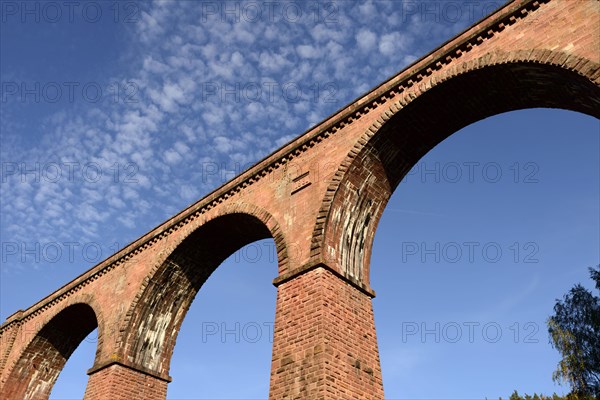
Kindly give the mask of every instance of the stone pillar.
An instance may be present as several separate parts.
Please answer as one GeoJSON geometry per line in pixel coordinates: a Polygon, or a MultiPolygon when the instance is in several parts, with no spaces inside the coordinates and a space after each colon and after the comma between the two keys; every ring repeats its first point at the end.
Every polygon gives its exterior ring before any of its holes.
{"type": "Polygon", "coordinates": [[[372,305],[373,291],[356,286],[325,264],[319,263],[314,265],[308,265],[295,272],[277,278],[274,283],[278,288],[269,400],[295,399],[344,400],[384,400],[383,387],[372,305]]]}
{"type": "Polygon", "coordinates": [[[171,379],[168,377],[162,377],[117,362],[113,362],[99,367],[95,367],[88,371],[89,378],[84,397],[84,400],[166,400],[167,386],[171,379]]]}

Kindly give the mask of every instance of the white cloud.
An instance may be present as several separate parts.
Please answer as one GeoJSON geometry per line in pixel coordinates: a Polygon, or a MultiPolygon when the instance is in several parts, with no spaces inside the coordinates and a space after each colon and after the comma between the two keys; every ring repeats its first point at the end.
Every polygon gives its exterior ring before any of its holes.
{"type": "Polygon", "coordinates": [[[233,141],[230,139],[226,137],[222,136],[219,136],[214,138],[214,145],[217,151],[227,154],[228,153],[234,149],[233,141]]]}
{"type": "Polygon", "coordinates": [[[165,160],[166,163],[172,165],[176,164],[182,161],[183,157],[175,150],[174,149],[170,149],[165,152],[163,156],[165,160]]]}
{"type": "Polygon", "coordinates": [[[400,53],[406,49],[408,42],[408,37],[398,32],[391,32],[393,33],[384,34],[381,38],[379,44],[379,49],[382,54],[389,57],[396,55],[400,55],[400,53]]]}
{"type": "Polygon", "coordinates": [[[301,58],[308,58],[315,59],[319,57],[321,53],[317,48],[311,45],[301,45],[297,46],[297,52],[301,58]]]}
{"type": "Polygon", "coordinates": [[[371,50],[375,49],[377,41],[377,35],[369,29],[363,29],[360,29],[356,35],[356,40],[360,49],[363,50],[371,50]]]}
{"type": "Polygon", "coordinates": [[[144,59],[143,64],[143,69],[151,73],[158,74],[164,74],[168,72],[169,71],[169,67],[165,64],[159,61],[155,60],[152,56],[149,56],[144,59]]]}
{"type": "Polygon", "coordinates": [[[260,55],[259,67],[267,71],[272,71],[277,72],[292,65],[291,62],[285,58],[285,56],[281,54],[271,52],[263,51],[260,55]]]}
{"type": "MultiPolygon", "coordinates": [[[[364,20],[365,19],[369,20],[377,16],[378,12],[376,7],[373,1],[369,0],[360,4],[358,8],[361,16],[364,20]]],[[[381,4],[381,2],[377,4],[381,4]]]]}

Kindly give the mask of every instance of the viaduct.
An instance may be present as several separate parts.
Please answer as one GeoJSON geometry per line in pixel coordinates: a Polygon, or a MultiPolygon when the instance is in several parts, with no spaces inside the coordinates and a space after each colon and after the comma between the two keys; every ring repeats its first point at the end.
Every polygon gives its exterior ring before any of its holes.
{"type": "Polygon", "coordinates": [[[0,327],[0,397],[4,399],[46,399],[67,359],[83,339],[98,327],[97,348],[84,399],[165,399],[170,378],[169,365],[180,326],[193,299],[218,265],[240,247],[263,238],[273,238],[277,249],[278,265],[276,310],[269,399],[347,399],[382,400],[384,395],[371,298],[375,295],[369,283],[369,263],[374,234],[386,203],[403,177],[420,158],[449,135],[474,122],[499,113],[533,107],[562,108],[600,117],[600,2],[596,0],[514,0],[334,114],[266,158],[64,286],[27,308],[11,315],[0,327]]]}

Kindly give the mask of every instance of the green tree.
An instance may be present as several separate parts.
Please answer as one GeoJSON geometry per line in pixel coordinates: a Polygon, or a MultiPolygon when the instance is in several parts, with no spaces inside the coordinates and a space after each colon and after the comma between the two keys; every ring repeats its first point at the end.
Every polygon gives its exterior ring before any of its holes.
{"type": "MultiPolygon", "coordinates": [[[[552,396],[539,395],[535,393],[531,396],[526,394],[527,395],[522,396],[515,390],[509,398],[508,400],[577,400],[579,399],[558,396],[555,392],[552,396]]],[[[499,399],[502,400],[502,398],[499,399]]]]}
{"type": "MultiPolygon", "coordinates": [[[[560,396],[555,393],[551,396],[541,394],[539,395],[535,393],[531,396],[526,394],[522,396],[515,390],[512,395],[507,400],[530,400],[528,399],[535,400],[598,400],[598,398],[587,395],[582,395],[582,396],[572,393],[565,396],[560,396]]],[[[502,398],[498,399],[502,400],[502,398]]]]}
{"type": "MultiPolygon", "coordinates": [[[[548,327],[551,343],[561,354],[562,358],[558,364],[557,370],[553,374],[553,380],[568,383],[571,387],[571,398],[600,398],[600,297],[596,296],[578,283],[566,294],[562,300],[557,299],[554,308],[554,314],[548,320],[548,327]]],[[[590,268],[590,274],[595,283],[596,289],[600,291],[600,265],[595,268],[590,268]]]]}

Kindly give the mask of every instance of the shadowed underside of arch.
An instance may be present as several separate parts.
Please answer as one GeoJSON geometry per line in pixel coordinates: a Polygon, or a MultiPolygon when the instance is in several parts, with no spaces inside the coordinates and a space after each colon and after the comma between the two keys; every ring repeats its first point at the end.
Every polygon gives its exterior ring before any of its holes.
{"type": "Polygon", "coordinates": [[[6,399],[47,399],[60,372],[73,352],[79,345],[98,325],[97,319],[94,310],[87,304],[79,303],[68,307],[59,313],[41,329],[19,358],[8,379],[11,384],[8,392],[3,393],[6,399]]]}
{"type": "Polygon", "coordinates": [[[323,256],[346,276],[355,281],[368,283],[370,254],[377,224],[389,199],[401,180],[426,153],[450,135],[468,125],[490,116],[514,110],[539,107],[558,108],[581,112],[600,118],[600,88],[593,78],[600,68],[580,59],[578,65],[587,64],[588,77],[563,67],[535,62],[509,61],[505,60],[487,66],[480,60],[470,63],[431,87],[420,87],[421,94],[408,93],[363,134],[332,180],[321,208],[320,215],[326,215],[327,222],[319,227],[317,223],[313,236],[313,247],[320,247],[323,256]]]}
{"type": "Polygon", "coordinates": [[[125,343],[131,343],[131,347],[123,359],[126,363],[168,380],[169,364],[179,329],[187,311],[200,288],[221,263],[236,251],[246,245],[261,239],[274,238],[277,248],[279,263],[285,262],[286,253],[282,238],[277,224],[273,224],[270,216],[264,221],[258,217],[244,213],[233,213],[220,216],[206,223],[189,235],[157,269],[144,288],[131,314],[132,318],[127,325],[131,327],[126,333],[125,343]]]}

